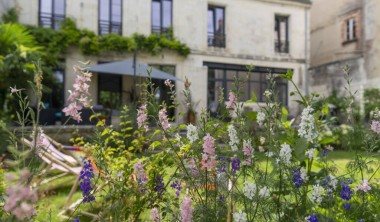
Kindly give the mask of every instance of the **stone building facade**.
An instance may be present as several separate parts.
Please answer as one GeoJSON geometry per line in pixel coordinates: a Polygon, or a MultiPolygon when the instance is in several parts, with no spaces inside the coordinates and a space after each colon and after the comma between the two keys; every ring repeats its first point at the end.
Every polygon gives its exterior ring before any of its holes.
{"type": "Polygon", "coordinates": [[[378,34],[380,22],[380,15],[377,13],[380,9],[380,1],[376,0],[342,0],[338,1],[320,0],[314,0],[311,10],[311,29],[310,82],[310,91],[319,92],[326,96],[330,94],[334,91],[343,94],[346,82],[342,68],[346,66],[350,67],[350,76],[352,79],[353,91],[358,90],[357,98],[360,102],[365,88],[379,87],[380,79],[380,74],[378,73],[380,66],[380,35],[378,34]]]}
{"type": "MultiPolygon", "coordinates": [[[[267,86],[266,77],[267,72],[282,73],[289,69],[294,71],[295,82],[300,85],[301,89],[305,88],[305,75],[308,68],[310,47],[309,46],[310,37],[309,33],[310,9],[311,5],[309,0],[167,0],[17,0],[12,2],[20,10],[20,23],[32,25],[46,25],[54,27],[54,19],[58,20],[62,18],[69,17],[74,20],[79,28],[86,28],[100,35],[112,32],[127,36],[137,33],[146,35],[162,32],[171,27],[176,38],[191,48],[191,53],[186,57],[180,56],[174,52],[167,50],[155,56],[147,53],[138,53],[136,62],[148,64],[172,73],[179,79],[184,80],[186,75],[192,83],[192,93],[194,102],[198,104],[197,109],[211,108],[218,96],[218,87],[223,87],[226,101],[235,75],[243,76],[246,72],[246,64],[255,66],[244,89],[243,99],[249,99],[251,91],[255,91],[260,103],[264,101],[262,94],[267,86]],[[49,22],[44,24],[45,17],[50,18],[49,22]]],[[[120,96],[120,103],[130,103],[132,83],[130,76],[112,76],[111,88],[102,85],[111,76],[95,73],[90,89],[94,103],[102,104],[102,95],[120,96]],[[107,94],[107,90],[112,90],[111,94],[107,94]]],[[[71,67],[79,61],[85,61],[90,60],[94,63],[128,59],[132,59],[133,55],[129,53],[121,54],[108,53],[99,57],[82,55],[77,48],[72,47],[65,53],[64,58],[65,67],[62,81],[65,87],[65,97],[68,98],[67,90],[71,88],[75,77],[71,67]]],[[[294,90],[291,85],[285,82],[279,82],[279,98],[283,104],[289,107],[293,113],[298,112],[296,103],[289,97],[289,93],[294,90]]],[[[176,88],[179,93],[183,90],[183,82],[177,80],[176,88]]]]}

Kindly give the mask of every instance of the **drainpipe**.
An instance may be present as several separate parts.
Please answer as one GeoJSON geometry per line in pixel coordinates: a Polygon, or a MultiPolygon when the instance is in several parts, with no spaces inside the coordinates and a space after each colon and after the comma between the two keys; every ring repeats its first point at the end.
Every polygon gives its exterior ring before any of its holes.
{"type": "Polygon", "coordinates": [[[305,73],[304,80],[305,84],[304,87],[305,91],[305,95],[308,95],[309,93],[309,89],[308,85],[309,83],[308,66],[308,28],[308,19],[307,12],[307,8],[306,6],[304,10],[305,14],[305,43],[304,41],[305,47],[304,45],[305,51],[305,73]]]}

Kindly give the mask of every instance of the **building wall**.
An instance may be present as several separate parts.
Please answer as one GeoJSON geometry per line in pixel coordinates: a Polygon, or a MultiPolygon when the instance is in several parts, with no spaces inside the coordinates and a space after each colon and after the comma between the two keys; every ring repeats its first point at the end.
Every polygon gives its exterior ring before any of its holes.
{"type": "MultiPolygon", "coordinates": [[[[174,0],[173,5],[173,17],[172,21],[174,35],[182,42],[188,45],[191,49],[190,55],[186,58],[179,56],[173,52],[165,51],[159,55],[155,56],[143,53],[138,54],[137,58],[139,63],[156,64],[162,64],[176,65],[176,76],[183,80],[186,75],[192,83],[194,101],[199,102],[199,109],[207,106],[207,84],[208,78],[207,69],[202,62],[213,62],[230,64],[245,65],[249,64],[274,68],[293,69],[295,82],[303,89],[305,89],[305,71],[308,67],[310,36],[310,4],[303,4],[295,1],[271,0],[208,0],[174,0]],[[226,48],[208,47],[207,42],[207,13],[208,5],[225,7],[225,24],[226,48]],[[290,49],[289,53],[276,53],[274,47],[274,37],[275,15],[282,15],[289,16],[289,35],[290,49]]],[[[124,0],[123,5],[123,28],[122,32],[125,37],[137,33],[148,35],[151,33],[151,0],[124,0]]],[[[66,0],[66,16],[74,19],[79,27],[98,32],[98,1],[72,0],[66,0]]],[[[92,60],[95,64],[97,61],[131,59],[131,54],[124,55],[108,53],[99,57],[84,57],[76,48],[70,48],[66,54],[66,69],[65,88],[70,90],[75,78],[71,67],[79,61],[92,60]]],[[[22,14],[20,21],[27,24],[38,25],[38,0],[16,0],[21,8],[22,14]]],[[[97,101],[97,76],[95,75],[91,83],[91,92],[94,101],[97,101]]],[[[298,111],[297,105],[291,101],[295,99],[289,97],[288,103],[293,113],[298,111]]],[[[176,82],[176,91],[181,92],[183,88],[183,82],[176,82]]],[[[131,86],[128,77],[123,77],[125,87],[131,86]]],[[[128,96],[123,94],[123,100],[128,102],[128,96]]],[[[293,91],[293,87],[289,84],[288,92],[293,91]]]]}

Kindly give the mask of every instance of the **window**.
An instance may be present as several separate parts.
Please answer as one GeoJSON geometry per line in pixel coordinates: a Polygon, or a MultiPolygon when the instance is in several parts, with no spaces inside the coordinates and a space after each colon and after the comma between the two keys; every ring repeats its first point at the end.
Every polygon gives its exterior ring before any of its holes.
{"type": "Polygon", "coordinates": [[[158,34],[167,32],[168,30],[172,25],[172,0],[152,0],[152,33],[154,33],[158,34]]]}
{"type": "Polygon", "coordinates": [[[122,0],[99,0],[99,35],[102,35],[110,33],[115,33],[121,35],[122,33],[122,0]]]}
{"type": "MultiPolygon", "coordinates": [[[[155,87],[157,87],[157,91],[155,95],[155,98],[160,105],[164,102],[167,106],[167,115],[171,118],[175,116],[175,108],[172,100],[170,99],[171,95],[168,87],[164,84],[165,80],[157,79],[152,79],[152,81],[155,87]]],[[[169,65],[150,65],[153,67],[157,69],[172,75],[175,76],[175,66],[169,65]]],[[[172,90],[175,90],[175,86],[174,89],[172,90]]]]}
{"type": "Polygon", "coordinates": [[[346,41],[351,41],[356,39],[356,26],[354,17],[351,18],[347,20],[346,21],[346,41]]]}
{"type": "Polygon", "coordinates": [[[225,35],[225,17],[224,8],[220,7],[213,6],[209,6],[208,9],[208,46],[220,47],[224,48],[226,44],[225,43],[226,36],[225,35]]]}
{"type": "Polygon", "coordinates": [[[44,27],[51,28],[57,30],[61,27],[59,23],[64,20],[65,16],[65,0],[40,0],[39,3],[39,26],[44,27]]]}
{"type": "Polygon", "coordinates": [[[280,16],[276,15],[275,18],[275,52],[286,53],[290,52],[289,51],[288,29],[288,16],[280,16]]]}
{"type": "Polygon", "coordinates": [[[98,76],[98,104],[103,105],[104,108],[117,109],[121,108],[122,100],[122,75],[104,74],[99,73],[98,76]]]}
{"type": "MultiPolygon", "coordinates": [[[[227,101],[229,91],[233,90],[235,78],[243,79],[245,83],[240,90],[243,93],[239,96],[241,101],[246,101],[250,99],[252,93],[250,92],[254,91],[258,102],[265,102],[265,97],[263,94],[269,86],[267,79],[267,76],[269,72],[275,75],[286,72],[286,69],[282,69],[262,67],[256,67],[247,75],[247,70],[245,66],[239,65],[212,63],[205,62],[204,65],[208,66],[208,106],[211,113],[216,112],[217,110],[218,99],[220,95],[220,89],[222,88],[225,101],[227,101]]],[[[288,86],[286,81],[278,76],[276,79],[276,91],[277,100],[283,105],[287,105],[288,86]]]]}

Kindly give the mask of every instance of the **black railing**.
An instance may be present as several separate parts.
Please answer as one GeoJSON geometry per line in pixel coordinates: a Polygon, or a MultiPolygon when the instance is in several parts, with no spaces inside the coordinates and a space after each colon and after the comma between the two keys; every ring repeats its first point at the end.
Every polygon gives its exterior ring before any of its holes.
{"type": "Polygon", "coordinates": [[[275,41],[275,52],[286,53],[290,52],[289,51],[289,42],[287,41],[275,41]]]}
{"type": "Polygon", "coordinates": [[[169,27],[156,26],[152,26],[152,28],[151,32],[158,35],[165,34],[169,32],[169,27]]]}
{"type": "Polygon", "coordinates": [[[208,41],[208,46],[219,47],[224,48],[226,44],[225,42],[226,38],[225,34],[221,33],[208,33],[208,38],[207,43],[208,41]]]}
{"type": "Polygon", "coordinates": [[[99,20],[99,35],[104,35],[106,34],[113,33],[117,34],[122,35],[122,23],[120,22],[116,22],[104,20],[99,20]]]}
{"type": "Polygon", "coordinates": [[[57,30],[60,28],[60,22],[61,22],[65,19],[65,15],[54,14],[48,13],[42,13],[42,11],[39,15],[39,26],[43,27],[50,28],[57,30]]]}

